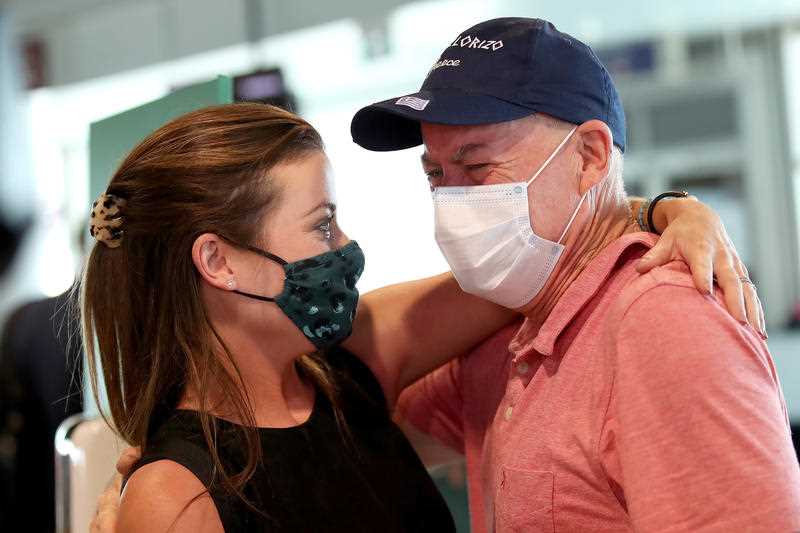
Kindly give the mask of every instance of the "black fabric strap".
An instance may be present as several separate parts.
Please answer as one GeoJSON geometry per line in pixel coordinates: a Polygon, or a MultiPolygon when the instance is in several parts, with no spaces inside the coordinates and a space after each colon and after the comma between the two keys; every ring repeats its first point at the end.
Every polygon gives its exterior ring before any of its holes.
{"type": "Polygon", "coordinates": [[[239,245],[252,252],[262,256],[279,264],[282,266],[288,265],[287,261],[275,255],[255,247],[248,245],[239,245]]]}
{"type": "Polygon", "coordinates": [[[224,236],[220,235],[221,238],[238,247],[246,249],[250,251],[277,263],[282,266],[288,265],[288,262],[282,258],[253,246],[241,243],[237,241],[224,236]]]}
{"type": "Polygon", "coordinates": [[[274,302],[275,298],[268,297],[252,294],[237,290],[233,290],[232,292],[243,296],[261,301],[268,302],[274,302]]]}
{"type": "MultiPolygon", "coordinates": [[[[288,265],[288,262],[282,258],[253,246],[240,243],[236,241],[223,236],[220,236],[225,240],[234,245],[245,249],[277,263],[282,266],[288,265]]],[[[275,302],[275,298],[257,295],[237,290],[233,290],[234,293],[253,299],[265,302],[275,302]]]]}

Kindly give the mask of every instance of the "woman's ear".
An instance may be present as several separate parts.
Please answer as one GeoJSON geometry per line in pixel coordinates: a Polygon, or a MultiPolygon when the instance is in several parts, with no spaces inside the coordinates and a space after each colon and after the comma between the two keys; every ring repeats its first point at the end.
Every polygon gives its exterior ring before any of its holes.
{"type": "Polygon", "coordinates": [[[192,259],[195,267],[205,281],[214,287],[225,290],[235,289],[236,283],[235,276],[231,267],[230,246],[215,234],[205,233],[196,238],[192,247],[192,259]]]}
{"type": "Polygon", "coordinates": [[[582,194],[602,181],[607,176],[611,162],[611,152],[613,144],[611,131],[605,123],[599,120],[590,120],[580,125],[577,131],[579,142],[578,151],[581,157],[580,176],[581,174],[580,193],[582,194]]]}

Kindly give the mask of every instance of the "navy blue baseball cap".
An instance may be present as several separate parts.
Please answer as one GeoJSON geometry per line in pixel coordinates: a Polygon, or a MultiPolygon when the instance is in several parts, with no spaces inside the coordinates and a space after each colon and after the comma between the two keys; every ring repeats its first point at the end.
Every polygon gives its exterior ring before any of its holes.
{"type": "Polygon", "coordinates": [[[390,151],[422,145],[420,122],[454,125],[476,125],[510,121],[541,112],[570,123],[579,124],[592,119],[601,120],[609,126],[615,144],[624,152],[626,144],[625,118],[622,103],[609,73],[589,46],[557,29],[546,20],[525,18],[499,18],[480,23],[463,32],[445,50],[429,72],[419,91],[373,104],[363,108],[356,113],[350,126],[354,142],[369,150],[390,151]]]}

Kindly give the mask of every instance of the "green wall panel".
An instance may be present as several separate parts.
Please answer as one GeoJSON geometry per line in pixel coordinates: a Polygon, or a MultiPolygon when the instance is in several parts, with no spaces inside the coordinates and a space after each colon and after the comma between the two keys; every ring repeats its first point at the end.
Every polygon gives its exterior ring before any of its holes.
{"type": "Polygon", "coordinates": [[[90,198],[94,199],[104,190],[114,171],[134,146],[150,133],[173,118],[191,111],[208,106],[233,102],[233,83],[231,77],[219,76],[216,80],[179,89],[160,99],[126,111],[91,124],[89,144],[90,156],[90,198]]]}

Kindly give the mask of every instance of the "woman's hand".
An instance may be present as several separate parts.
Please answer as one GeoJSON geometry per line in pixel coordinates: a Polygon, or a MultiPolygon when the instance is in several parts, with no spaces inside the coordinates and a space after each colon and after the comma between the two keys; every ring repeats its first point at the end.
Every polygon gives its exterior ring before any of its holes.
{"type": "Polygon", "coordinates": [[[747,270],[738,255],[719,216],[710,208],[693,197],[658,202],[654,215],[654,222],[658,231],[664,229],[658,242],[641,260],[636,269],[642,273],[674,260],[683,260],[689,265],[695,284],[700,291],[707,294],[713,293],[714,278],[724,292],[724,300],[731,315],[742,323],[749,323],[766,338],[766,330],[763,309],[754,285],[750,282],[747,270]]]}
{"type": "Polygon", "coordinates": [[[122,453],[116,465],[118,473],[114,475],[109,484],[102,494],[98,497],[96,513],[90,525],[90,529],[91,533],[115,533],[119,511],[121,488],[123,476],[127,475],[130,470],[135,463],[141,456],[140,448],[126,448],[122,453]]]}

